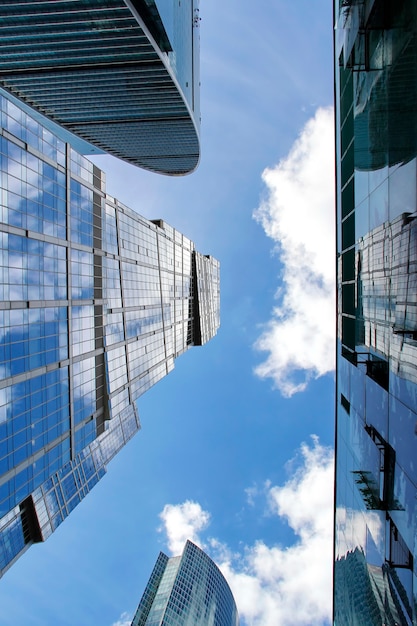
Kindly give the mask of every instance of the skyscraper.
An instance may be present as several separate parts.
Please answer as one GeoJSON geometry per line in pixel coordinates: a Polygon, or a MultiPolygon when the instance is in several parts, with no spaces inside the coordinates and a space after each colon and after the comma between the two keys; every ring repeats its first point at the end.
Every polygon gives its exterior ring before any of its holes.
{"type": "Polygon", "coordinates": [[[184,174],[195,169],[199,160],[200,92],[199,71],[199,15],[198,0],[60,0],[41,2],[34,0],[13,0],[0,3],[0,85],[36,111],[59,125],[58,133],[80,153],[92,153],[92,145],[99,151],[104,151],[147,169],[168,174],[184,174]],[[65,135],[64,130],[77,134],[78,139],[65,135]]]}
{"type": "Polygon", "coordinates": [[[174,368],[174,359],[193,345],[202,345],[215,334],[219,325],[219,264],[214,258],[197,253],[192,242],[166,223],[144,219],[107,194],[103,172],[4,95],[0,94],[1,133],[0,138],[1,193],[0,202],[0,442],[0,574],[31,544],[47,538],[105,473],[107,464],[140,427],[135,400],[174,368]]]}
{"type": "Polygon", "coordinates": [[[367,0],[363,2],[335,0],[335,41],[338,295],[336,464],[334,604],[334,622],[338,626],[379,624],[406,625],[417,623],[416,537],[417,531],[417,158],[417,6],[414,0],[367,0]]]}
{"type": "Polygon", "coordinates": [[[231,591],[224,577],[218,568],[205,552],[191,542],[187,540],[182,555],[170,558],[161,552],[157,560],[132,622],[132,626],[239,626],[239,620],[236,605],[231,591]]]}

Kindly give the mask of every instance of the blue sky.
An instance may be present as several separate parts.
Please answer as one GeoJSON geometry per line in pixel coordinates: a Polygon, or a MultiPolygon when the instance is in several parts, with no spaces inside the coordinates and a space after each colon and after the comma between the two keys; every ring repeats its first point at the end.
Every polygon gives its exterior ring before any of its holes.
{"type": "Polygon", "coordinates": [[[198,171],[189,177],[176,179],[149,174],[107,156],[95,160],[107,174],[107,191],[148,218],[163,218],[192,239],[199,250],[221,260],[221,327],[216,338],[202,348],[193,349],[176,361],[176,369],[138,402],[143,429],[109,465],[108,474],[45,544],[32,547],[0,581],[1,626],[121,626],[129,623],[160,550],[176,554],[187,537],[196,540],[219,563],[233,588],[243,626],[314,626],[328,623],[331,607],[331,517],[334,398],[333,210],[332,121],[332,4],[324,0],[285,0],[249,2],[201,1],[202,158],[198,171]]]}

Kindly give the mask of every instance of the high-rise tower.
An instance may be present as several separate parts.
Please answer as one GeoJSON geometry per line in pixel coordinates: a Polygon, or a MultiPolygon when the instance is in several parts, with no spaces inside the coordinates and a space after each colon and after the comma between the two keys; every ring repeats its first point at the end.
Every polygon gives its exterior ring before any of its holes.
{"type": "Polygon", "coordinates": [[[219,325],[219,264],[214,258],[197,253],[192,241],[159,219],[151,223],[106,194],[103,172],[5,96],[0,94],[1,133],[0,138],[0,292],[0,574],[31,544],[46,539],[106,472],[106,465],[140,427],[135,400],[173,368],[175,358],[194,345],[202,345],[215,334],[219,325]]]}
{"type": "Polygon", "coordinates": [[[161,552],[158,557],[152,573],[137,609],[131,626],[239,626],[239,618],[235,602],[231,591],[223,575],[215,564],[204,551],[191,542],[187,540],[182,555],[170,558],[161,552]]]}
{"type": "Polygon", "coordinates": [[[334,619],[337,626],[356,624],[417,624],[416,539],[417,527],[417,157],[417,6],[414,0],[335,0],[335,35],[338,296],[336,466],[334,604],[334,619]]]}
{"type": "Polygon", "coordinates": [[[0,86],[61,127],[54,130],[80,153],[106,152],[152,171],[175,175],[188,173],[195,169],[199,161],[200,91],[199,68],[199,0],[56,0],[52,2],[35,0],[11,0],[0,4],[0,86]],[[68,138],[74,132],[78,139],[68,138]]]}

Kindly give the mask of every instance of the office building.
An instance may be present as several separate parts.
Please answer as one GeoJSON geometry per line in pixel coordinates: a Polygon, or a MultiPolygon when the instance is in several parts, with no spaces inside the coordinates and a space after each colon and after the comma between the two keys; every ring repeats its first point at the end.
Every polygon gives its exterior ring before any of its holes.
{"type": "Polygon", "coordinates": [[[190,541],[186,541],[182,555],[170,558],[161,552],[157,560],[132,622],[132,626],[239,626],[239,618],[235,602],[231,591],[224,577],[218,568],[205,552],[190,541]]]}
{"type": "Polygon", "coordinates": [[[335,46],[336,124],[338,303],[334,601],[334,623],[338,626],[365,625],[409,625],[417,623],[416,535],[417,531],[417,151],[417,6],[414,0],[335,0],[335,46]]]}
{"type": "Polygon", "coordinates": [[[213,258],[199,254],[189,239],[161,220],[150,222],[107,195],[103,172],[4,95],[0,94],[0,195],[0,543],[0,574],[29,546],[48,537],[105,473],[107,464],[140,427],[136,399],[174,368],[174,360],[192,345],[202,345],[215,334],[219,325],[219,263],[213,258]]]}
{"type": "Polygon", "coordinates": [[[189,173],[197,167],[200,153],[199,136],[200,114],[199,91],[199,0],[64,0],[45,1],[33,0],[11,0],[0,4],[0,86],[60,127],[52,130],[81,153],[107,152],[135,165],[157,172],[175,175],[189,173]]]}

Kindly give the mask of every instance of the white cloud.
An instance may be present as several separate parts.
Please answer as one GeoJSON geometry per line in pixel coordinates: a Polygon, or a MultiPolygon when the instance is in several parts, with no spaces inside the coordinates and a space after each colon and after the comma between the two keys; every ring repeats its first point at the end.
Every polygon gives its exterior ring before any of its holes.
{"type": "MultiPolygon", "coordinates": [[[[329,505],[332,506],[333,486],[333,455],[332,451],[320,445],[317,436],[312,436],[313,446],[303,443],[300,448],[302,462],[285,485],[281,487],[271,487],[270,492],[271,505],[276,511],[280,517],[285,517],[290,525],[296,533],[303,537],[305,533],[309,534],[321,534],[327,531],[329,519],[329,505]],[[328,488],[323,490],[323,486],[330,486],[330,494],[328,488]]],[[[291,469],[296,459],[287,465],[291,469]]]]}
{"type": "Polygon", "coordinates": [[[246,500],[249,506],[254,506],[256,497],[259,495],[259,490],[256,484],[251,487],[245,488],[246,500]]]}
{"type": "Polygon", "coordinates": [[[281,281],[282,285],[277,292],[278,305],[274,308],[272,317],[255,345],[258,350],[269,353],[265,361],[256,368],[256,374],[261,377],[270,377],[284,396],[288,397],[305,389],[310,379],[320,377],[334,369],[335,319],[334,283],[335,279],[334,208],[334,147],[333,112],[331,108],[321,109],[307,123],[287,156],[275,168],[265,170],[262,176],[267,188],[267,197],[253,215],[260,222],[268,236],[276,242],[276,249],[283,266],[281,281]]]}
{"type": "Polygon", "coordinates": [[[118,620],[111,625],[113,626],[131,626],[132,618],[127,612],[123,612],[120,616],[118,620]]]}
{"type": "MultiPolygon", "coordinates": [[[[333,490],[333,456],[331,450],[320,445],[315,436],[311,445],[302,444],[298,455],[288,467],[292,475],[283,486],[268,485],[266,490],[270,508],[277,516],[286,520],[296,537],[292,545],[284,546],[268,546],[262,540],[247,548],[240,554],[233,554],[227,545],[214,538],[208,540],[206,549],[219,565],[231,587],[237,604],[243,626],[319,626],[330,623],[331,615],[332,582],[333,490]]],[[[204,530],[207,522],[199,525],[198,520],[208,520],[209,514],[196,503],[192,503],[198,511],[197,519],[198,531],[204,530]]],[[[170,506],[171,515],[176,508],[181,519],[184,505],[170,506]]]]}
{"type": "Polygon", "coordinates": [[[336,534],[337,538],[336,547],[336,559],[346,556],[347,552],[352,552],[359,546],[365,546],[369,541],[369,534],[382,553],[385,549],[383,543],[385,539],[383,529],[384,531],[385,515],[380,511],[358,511],[354,509],[342,507],[337,507],[336,512],[336,534]]]}
{"type": "Polygon", "coordinates": [[[187,538],[203,548],[202,543],[199,537],[199,532],[205,529],[209,523],[210,517],[209,513],[203,510],[199,503],[191,501],[187,501],[178,505],[167,504],[159,515],[163,523],[163,529],[167,535],[169,549],[173,555],[178,555],[182,553],[187,538]]]}

